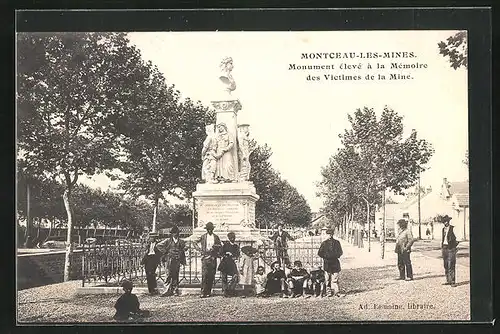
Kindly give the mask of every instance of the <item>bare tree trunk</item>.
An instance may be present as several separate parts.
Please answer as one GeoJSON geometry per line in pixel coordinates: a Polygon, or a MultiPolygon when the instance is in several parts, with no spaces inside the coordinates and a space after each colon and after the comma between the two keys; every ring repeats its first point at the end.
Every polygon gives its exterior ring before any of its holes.
{"type": "Polygon", "coordinates": [[[155,196],[154,207],[153,217],[152,228],[152,233],[155,233],[156,231],[156,226],[157,214],[159,202],[159,196],[155,196]]]}
{"type": "Polygon", "coordinates": [[[64,275],[64,281],[68,281],[70,277],[71,260],[72,254],[71,231],[72,233],[72,214],[70,202],[70,190],[68,187],[63,194],[63,198],[64,204],[67,214],[67,231],[66,252],[65,256],[64,275]]]}
{"type": "Polygon", "coordinates": [[[26,222],[25,239],[25,243],[28,239],[28,235],[29,237],[31,234],[31,219],[32,221],[31,212],[31,208],[30,189],[29,182],[26,183],[27,190],[26,194],[27,198],[26,215],[26,222]]]}
{"type": "Polygon", "coordinates": [[[366,201],[367,207],[367,214],[368,232],[368,252],[372,251],[371,250],[371,241],[370,236],[371,236],[370,215],[370,206],[368,202],[369,201],[366,201]]]}
{"type": "Polygon", "coordinates": [[[386,204],[385,193],[385,189],[384,187],[383,196],[383,217],[381,231],[380,235],[381,251],[381,258],[384,259],[385,253],[385,240],[386,220],[386,210],[385,212],[386,204]]]}

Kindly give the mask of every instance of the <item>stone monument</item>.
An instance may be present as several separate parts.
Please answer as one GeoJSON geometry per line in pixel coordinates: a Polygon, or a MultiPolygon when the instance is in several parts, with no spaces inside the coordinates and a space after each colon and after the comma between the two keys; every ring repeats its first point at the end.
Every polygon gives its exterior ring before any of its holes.
{"type": "Polygon", "coordinates": [[[259,231],[255,226],[255,205],[259,197],[256,193],[255,187],[249,179],[250,173],[250,167],[249,156],[251,152],[249,132],[249,124],[238,125],[237,115],[242,106],[239,100],[233,96],[233,92],[236,88],[236,83],[232,76],[233,62],[232,57],[226,57],[221,62],[219,80],[220,88],[212,104],[216,112],[216,124],[206,126],[206,136],[201,154],[202,158],[202,179],[204,183],[198,184],[196,190],[193,194],[198,221],[191,238],[195,239],[205,232],[205,223],[212,222],[215,226],[215,233],[225,240],[228,232],[235,232],[238,241],[255,241],[261,239],[259,231]]]}

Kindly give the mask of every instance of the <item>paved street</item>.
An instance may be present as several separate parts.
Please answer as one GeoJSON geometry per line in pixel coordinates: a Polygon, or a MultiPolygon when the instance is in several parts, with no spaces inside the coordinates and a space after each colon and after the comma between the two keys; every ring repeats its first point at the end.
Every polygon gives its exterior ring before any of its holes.
{"type": "MultiPolygon", "coordinates": [[[[470,318],[469,300],[470,300],[468,257],[462,256],[457,268],[457,288],[440,285],[445,281],[442,261],[434,243],[418,242],[412,254],[412,259],[414,270],[414,281],[409,282],[393,280],[398,276],[393,243],[387,244],[385,259],[381,259],[379,243],[372,243],[372,250],[369,254],[366,248],[357,248],[341,240],[344,252],[340,282],[341,290],[347,296],[339,298],[306,299],[258,298],[224,298],[220,296],[200,300],[197,296],[168,297],[164,298],[140,294],[141,308],[150,310],[153,316],[145,321],[156,322],[196,322],[229,321],[248,322],[263,321],[353,321],[408,320],[466,320],[470,318]]],[[[82,282],[70,282],[23,290],[18,293],[19,311],[19,320],[23,322],[108,322],[114,313],[113,306],[118,295],[101,294],[97,295],[76,295],[75,290],[82,282]]],[[[466,244],[462,244],[459,253],[467,254],[466,244]]]]}

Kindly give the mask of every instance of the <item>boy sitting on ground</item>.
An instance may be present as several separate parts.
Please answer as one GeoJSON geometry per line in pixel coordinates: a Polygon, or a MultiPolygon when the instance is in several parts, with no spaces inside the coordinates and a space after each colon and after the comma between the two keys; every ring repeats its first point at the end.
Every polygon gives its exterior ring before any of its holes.
{"type": "Polygon", "coordinates": [[[305,290],[307,287],[308,280],[310,276],[306,269],[302,268],[302,264],[301,261],[294,261],[294,268],[289,272],[287,280],[288,286],[291,292],[288,298],[293,298],[299,296],[306,297],[305,290]]]}
{"type": "Polygon", "coordinates": [[[150,312],[146,310],[140,310],[140,304],[138,299],[136,295],[132,294],[133,284],[127,280],[123,280],[122,287],[125,293],[119,297],[115,304],[116,313],[113,318],[117,321],[128,321],[135,320],[146,317],[150,316],[150,312]]]}
{"type": "Polygon", "coordinates": [[[277,260],[271,264],[272,271],[267,274],[266,286],[265,290],[267,295],[271,296],[277,293],[282,293],[282,297],[286,297],[286,284],[285,286],[286,275],[284,271],[280,269],[280,264],[277,260]]]}
{"type": "Polygon", "coordinates": [[[308,289],[315,297],[323,297],[325,292],[326,285],[325,284],[325,276],[324,272],[321,267],[322,266],[316,266],[311,269],[310,276],[307,283],[308,289]]]}

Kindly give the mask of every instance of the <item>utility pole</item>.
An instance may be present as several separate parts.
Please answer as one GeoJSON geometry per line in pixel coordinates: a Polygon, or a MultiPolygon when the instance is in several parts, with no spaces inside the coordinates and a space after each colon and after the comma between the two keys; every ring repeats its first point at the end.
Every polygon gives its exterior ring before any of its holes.
{"type": "Polygon", "coordinates": [[[385,211],[386,206],[385,191],[386,191],[384,187],[383,194],[383,216],[381,232],[380,236],[381,248],[381,258],[384,259],[385,251],[385,239],[386,219],[386,209],[385,211]]]}
{"type": "Polygon", "coordinates": [[[418,228],[419,240],[421,240],[422,239],[421,234],[421,208],[420,204],[421,196],[420,175],[420,171],[419,170],[418,181],[418,228]]]}

